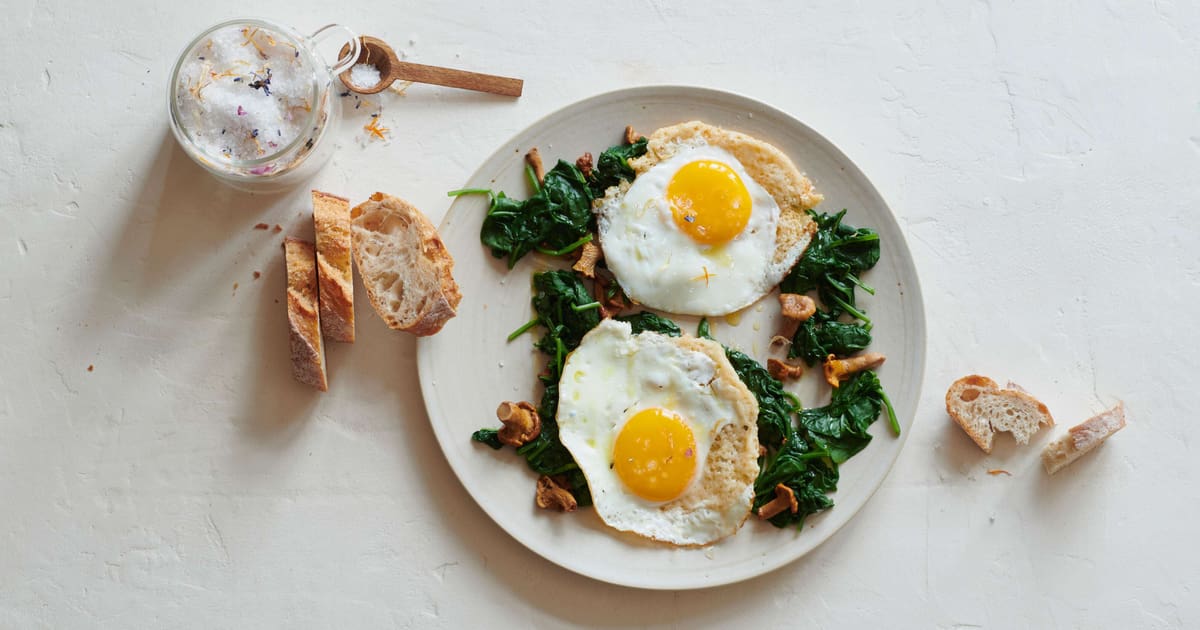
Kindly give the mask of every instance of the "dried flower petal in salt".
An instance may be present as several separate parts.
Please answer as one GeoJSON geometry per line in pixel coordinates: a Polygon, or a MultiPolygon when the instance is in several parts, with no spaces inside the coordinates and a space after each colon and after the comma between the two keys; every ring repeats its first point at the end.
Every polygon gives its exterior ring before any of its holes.
{"type": "Polygon", "coordinates": [[[186,56],[180,67],[175,95],[181,124],[197,148],[208,154],[234,160],[259,159],[264,152],[251,130],[276,128],[276,147],[289,146],[305,133],[311,132],[308,113],[312,110],[312,78],[317,71],[282,34],[260,28],[237,25],[219,29],[186,56]]]}

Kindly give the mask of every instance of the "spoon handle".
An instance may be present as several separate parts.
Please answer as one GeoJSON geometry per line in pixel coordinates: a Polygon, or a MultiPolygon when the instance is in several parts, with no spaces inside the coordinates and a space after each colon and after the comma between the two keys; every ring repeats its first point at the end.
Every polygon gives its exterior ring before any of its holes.
{"type": "Polygon", "coordinates": [[[522,96],[523,81],[518,79],[400,61],[394,61],[388,79],[423,83],[516,97],[522,96]]]}

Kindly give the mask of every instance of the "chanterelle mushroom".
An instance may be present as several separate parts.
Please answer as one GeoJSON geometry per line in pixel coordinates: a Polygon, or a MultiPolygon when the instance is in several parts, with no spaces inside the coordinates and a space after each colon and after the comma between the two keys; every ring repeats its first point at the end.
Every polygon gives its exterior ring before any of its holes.
{"type": "Polygon", "coordinates": [[[497,433],[499,441],[509,446],[518,447],[523,445],[534,439],[540,434],[541,426],[540,419],[535,408],[531,403],[523,401],[516,403],[506,401],[500,404],[496,413],[503,426],[497,433]]]}
{"type": "Polygon", "coordinates": [[[600,312],[602,318],[606,319],[619,315],[622,310],[631,306],[609,271],[602,269],[596,269],[595,273],[594,296],[601,303],[600,312]]]}
{"type": "Polygon", "coordinates": [[[868,369],[873,369],[883,364],[886,359],[885,355],[878,353],[865,353],[846,359],[838,359],[832,354],[828,355],[824,363],[824,374],[827,381],[833,387],[839,387],[841,380],[852,374],[868,369]]]}
{"type": "Polygon", "coordinates": [[[602,255],[602,249],[594,243],[589,241],[582,246],[578,260],[574,264],[572,268],[588,278],[595,278],[595,267],[602,255]]]}
{"type": "Polygon", "coordinates": [[[779,298],[781,309],[781,313],[785,318],[802,322],[808,319],[815,313],[816,307],[814,300],[806,295],[786,293],[780,293],[779,298]]]}
{"type": "Polygon", "coordinates": [[[538,507],[544,509],[553,509],[563,512],[574,512],[578,506],[576,499],[569,491],[562,487],[550,477],[542,475],[537,481],[535,502],[538,507]]]}
{"type": "Polygon", "coordinates": [[[772,518],[786,510],[794,514],[798,512],[799,505],[795,498],[794,493],[791,488],[781,483],[776,485],[775,490],[776,495],[774,499],[761,507],[758,511],[758,516],[764,520],[772,518]]]}
{"type": "Polygon", "coordinates": [[[527,163],[532,169],[539,184],[544,182],[544,167],[540,152],[537,147],[533,147],[526,155],[525,158],[527,163]]]}
{"type": "Polygon", "coordinates": [[[770,375],[774,378],[781,381],[796,379],[801,377],[803,373],[803,366],[790,364],[774,358],[769,358],[767,364],[767,368],[770,375]]]}
{"type": "Polygon", "coordinates": [[[591,177],[593,170],[593,157],[590,152],[586,152],[576,160],[576,165],[577,167],[585,177],[591,177]]]}

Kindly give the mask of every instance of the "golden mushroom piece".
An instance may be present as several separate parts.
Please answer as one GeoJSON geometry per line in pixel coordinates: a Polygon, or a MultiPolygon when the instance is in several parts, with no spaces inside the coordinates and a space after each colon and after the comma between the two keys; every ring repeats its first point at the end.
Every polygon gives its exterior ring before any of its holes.
{"type": "Polygon", "coordinates": [[[804,371],[803,365],[797,364],[792,364],[773,358],[769,358],[767,364],[767,368],[770,375],[774,378],[781,381],[797,379],[801,377],[804,371]]]}
{"type": "Polygon", "coordinates": [[[535,408],[531,403],[522,401],[515,403],[506,401],[500,404],[496,413],[503,426],[497,433],[497,437],[501,443],[515,447],[521,446],[536,438],[540,434],[541,426],[540,419],[535,408]]]}
{"type": "Polygon", "coordinates": [[[806,295],[786,293],[780,293],[779,298],[781,309],[781,313],[785,318],[799,322],[807,321],[815,312],[816,308],[814,300],[806,295]]]}
{"type": "Polygon", "coordinates": [[[595,278],[595,267],[602,256],[602,250],[595,243],[588,241],[581,247],[579,257],[572,267],[576,271],[589,278],[595,278]]]}
{"type": "Polygon", "coordinates": [[[552,477],[542,475],[537,481],[535,502],[538,507],[544,509],[552,509],[564,512],[574,512],[578,506],[576,499],[569,491],[559,485],[552,477]]]}
{"type": "Polygon", "coordinates": [[[759,518],[765,520],[772,518],[786,510],[790,511],[793,514],[797,513],[799,507],[794,494],[791,488],[781,483],[776,485],[775,490],[776,495],[774,499],[761,507],[758,511],[759,518]]]}
{"type": "Polygon", "coordinates": [[[874,369],[883,364],[886,359],[885,355],[878,353],[867,353],[845,359],[838,359],[832,354],[828,355],[824,364],[824,374],[827,381],[833,387],[839,387],[841,380],[855,373],[869,369],[874,369]]]}

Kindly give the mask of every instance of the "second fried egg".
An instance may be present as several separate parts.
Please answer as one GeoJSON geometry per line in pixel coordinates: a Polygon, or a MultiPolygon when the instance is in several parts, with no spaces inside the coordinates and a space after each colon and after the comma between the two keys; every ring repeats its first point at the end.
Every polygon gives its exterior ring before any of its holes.
{"type": "Polygon", "coordinates": [[[577,462],[587,480],[596,511],[609,527],[677,545],[706,545],[734,533],[749,514],[758,467],[757,402],[747,387],[741,382],[720,345],[710,340],[670,337],[652,332],[632,335],[630,324],[609,319],[592,329],[566,361],[559,385],[558,429],[560,439],[577,462]]]}

